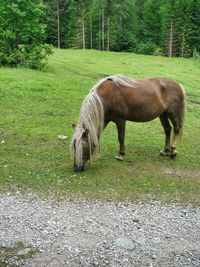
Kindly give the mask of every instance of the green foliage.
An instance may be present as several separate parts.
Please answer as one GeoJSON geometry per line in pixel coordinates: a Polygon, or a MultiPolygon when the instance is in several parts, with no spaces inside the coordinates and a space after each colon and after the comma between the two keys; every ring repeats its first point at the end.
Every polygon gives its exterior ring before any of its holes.
{"type": "Polygon", "coordinates": [[[132,33],[126,30],[123,31],[118,33],[117,36],[117,37],[113,45],[111,45],[111,49],[114,51],[118,51],[118,52],[122,51],[133,52],[135,51],[136,43],[136,42],[132,33]]]}
{"type": "Polygon", "coordinates": [[[17,66],[27,67],[30,68],[35,69],[39,69],[41,70],[44,66],[46,62],[47,58],[48,55],[52,54],[52,50],[51,46],[50,46],[46,44],[42,45],[36,45],[38,46],[32,45],[19,45],[17,49],[13,49],[11,53],[7,55],[2,53],[0,53],[0,61],[2,65],[17,66]]]}
{"type": "MultiPolygon", "coordinates": [[[[192,51],[196,45],[194,39],[192,42],[191,35],[193,22],[193,15],[192,15],[195,1],[191,0],[168,0],[164,2],[161,8],[162,18],[162,44],[163,50],[165,55],[169,55],[170,48],[172,56],[181,57],[187,57],[192,56],[192,51]]],[[[196,31],[194,33],[198,35],[196,31]]],[[[197,37],[196,40],[200,38],[197,37]]],[[[197,27],[197,23],[196,24],[197,27]]]]}
{"type": "Polygon", "coordinates": [[[72,1],[66,0],[45,0],[46,6],[47,4],[46,12],[45,21],[44,19],[46,26],[46,42],[51,44],[57,47],[58,45],[58,27],[57,23],[58,17],[57,19],[58,12],[57,8],[59,7],[59,17],[60,21],[59,25],[60,29],[60,35],[61,47],[67,47],[66,44],[66,38],[68,31],[68,23],[70,22],[69,18],[71,14],[71,9],[72,1]]]}
{"type": "Polygon", "coordinates": [[[42,61],[47,55],[51,54],[51,48],[47,45],[42,44],[44,40],[45,32],[45,26],[42,22],[42,18],[44,18],[45,14],[45,7],[42,0],[35,0],[31,1],[23,0],[9,0],[11,1],[2,0],[0,7],[0,15],[1,13],[0,22],[0,65],[4,65],[17,66],[17,65],[26,66],[33,68],[41,68],[44,63],[42,61]]]}
{"type": "Polygon", "coordinates": [[[190,12],[189,16],[190,22],[190,31],[188,36],[188,40],[189,46],[191,50],[195,48],[196,50],[200,52],[200,40],[199,36],[200,22],[200,0],[193,0],[195,1],[190,0],[188,6],[189,4],[190,12]]]}
{"type": "Polygon", "coordinates": [[[161,12],[160,14],[161,1],[153,0],[151,1],[144,2],[142,18],[143,17],[142,23],[143,37],[143,42],[146,43],[151,43],[159,46],[160,44],[161,21],[161,12]]]}
{"type": "Polygon", "coordinates": [[[34,68],[41,68],[45,62],[42,58],[48,56],[51,49],[44,46],[44,42],[62,48],[82,48],[103,50],[120,51],[148,54],[161,54],[172,57],[190,57],[195,48],[200,52],[200,37],[199,33],[200,21],[200,0],[168,0],[164,1],[150,0],[58,0],[9,0],[11,1],[2,0],[0,8],[0,64],[15,66],[19,65],[28,66],[34,68]]]}
{"type": "Polygon", "coordinates": [[[51,0],[46,0],[47,6],[47,42],[57,45],[57,35],[58,35],[56,3],[59,3],[61,46],[63,48],[89,48],[101,50],[123,51],[130,52],[150,54],[155,54],[159,47],[159,54],[176,57],[190,57],[194,48],[200,51],[200,39],[199,35],[200,19],[200,0],[168,0],[164,1],[150,0],[103,0],[99,1],[95,0],[59,0],[55,1],[51,0]]]}
{"type": "Polygon", "coordinates": [[[138,46],[137,50],[137,53],[142,54],[150,55],[154,55],[155,53],[158,48],[155,43],[151,42],[145,42],[147,43],[142,43],[138,46]]]}

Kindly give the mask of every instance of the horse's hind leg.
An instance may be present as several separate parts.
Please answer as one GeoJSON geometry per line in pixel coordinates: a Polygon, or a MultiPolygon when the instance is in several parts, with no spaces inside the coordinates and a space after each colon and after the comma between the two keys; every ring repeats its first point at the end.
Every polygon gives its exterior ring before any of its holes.
{"type": "Polygon", "coordinates": [[[164,129],[165,135],[165,145],[163,150],[161,150],[159,154],[163,156],[169,155],[170,153],[170,142],[171,130],[172,128],[169,122],[168,116],[167,113],[163,113],[160,117],[160,120],[162,125],[164,129]]]}
{"type": "Polygon", "coordinates": [[[124,120],[118,120],[115,122],[117,127],[118,133],[118,139],[120,146],[119,154],[115,157],[115,159],[120,161],[123,160],[123,156],[125,155],[125,148],[124,144],[125,132],[125,125],[126,121],[124,120]]]}
{"type": "Polygon", "coordinates": [[[179,136],[182,125],[180,123],[178,117],[176,119],[173,113],[169,113],[169,117],[173,125],[173,135],[170,151],[170,155],[171,157],[175,157],[177,155],[178,151],[176,149],[176,141],[178,136],[179,136]]]}

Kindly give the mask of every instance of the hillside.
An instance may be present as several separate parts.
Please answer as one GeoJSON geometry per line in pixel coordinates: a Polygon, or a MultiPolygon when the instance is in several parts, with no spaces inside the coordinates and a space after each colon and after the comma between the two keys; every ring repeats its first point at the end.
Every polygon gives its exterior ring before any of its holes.
{"type": "Polygon", "coordinates": [[[26,69],[0,68],[0,96],[1,100],[0,113],[1,117],[0,126],[0,175],[1,179],[0,186],[0,191],[13,190],[25,192],[31,190],[45,194],[53,193],[59,198],[65,195],[90,197],[98,199],[119,201],[127,199],[131,200],[152,198],[167,201],[173,200],[186,202],[199,203],[199,191],[200,187],[199,176],[200,154],[199,148],[200,142],[199,136],[200,126],[199,116],[200,112],[200,78],[199,74],[200,62],[192,59],[171,58],[138,55],[126,53],[103,52],[91,50],[55,50],[54,55],[49,58],[49,62],[44,71],[40,72],[26,69]],[[164,136],[162,127],[158,119],[145,124],[127,123],[125,143],[127,154],[123,162],[115,162],[114,158],[118,151],[117,131],[114,124],[109,124],[104,132],[101,142],[101,160],[92,164],[88,164],[85,173],[75,174],[73,170],[73,162],[70,158],[69,151],[69,145],[73,132],[71,124],[77,122],[82,101],[94,84],[104,77],[115,73],[119,73],[136,78],[142,78],[156,76],[171,77],[184,85],[186,91],[188,103],[182,143],[178,145],[179,154],[176,159],[163,158],[158,156],[158,151],[163,148],[164,136]],[[68,135],[68,140],[60,140],[57,135],[68,135]]]}

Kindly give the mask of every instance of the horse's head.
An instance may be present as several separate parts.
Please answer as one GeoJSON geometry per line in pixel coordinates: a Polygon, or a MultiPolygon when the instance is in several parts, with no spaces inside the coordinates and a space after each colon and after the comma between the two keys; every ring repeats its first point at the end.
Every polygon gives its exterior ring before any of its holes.
{"type": "Polygon", "coordinates": [[[72,152],[73,150],[74,158],[74,169],[76,172],[83,171],[84,171],[84,167],[86,163],[90,158],[91,152],[91,147],[89,139],[89,130],[84,127],[86,126],[80,126],[72,125],[74,129],[74,136],[72,140],[71,147],[72,152]]]}

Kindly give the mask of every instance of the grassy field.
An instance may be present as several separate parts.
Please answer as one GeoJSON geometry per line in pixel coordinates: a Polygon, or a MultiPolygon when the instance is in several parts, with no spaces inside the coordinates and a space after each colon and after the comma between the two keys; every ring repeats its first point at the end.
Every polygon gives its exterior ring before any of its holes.
{"type": "Polygon", "coordinates": [[[179,201],[183,203],[193,203],[200,204],[200,77],[200,62],[192,59],[169,58],[137,55],[125,53],[117,53],[93,51],[71,50],[55,50],[54,55],[49,58],[49,62],[44,71],[40,72],[26,69],[18,69],[0,68],[0,191],[13,190],[24,192],[34,191],[45,195],[53,194],[60,198],[67,196],[78,197],[89,197],[112,201],[158,199],[164,201],[179,201]],[[127,154],[123,162],[115,162],[113,158],[117,155],[119,147],[117,139],[117,132],[114,124],[110,123],[104,132],[101,142],[101,160],[92,164],[88,163],[85,172],[77,174],[73,170],[73,163],[70,159],[69,146],[73,132],[71,124],[77,122],[82,102],[92,86],[98,82],[103,76],[119,73],[136,78],[142,78],[156,76],[168,77],[174,79],[183,84],[188,95],[187,113],[184,128],[182,143],[178,145],[179,154],[174,160],[157,156],[159,152],[164,146],[164,134],[159,119],[142,124],[128,122],[126,130],[126,150],[127,154]],[[59,134],[67,135],[69,139],[64,140],[57,139],[59,134]]]}

